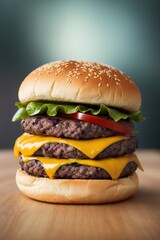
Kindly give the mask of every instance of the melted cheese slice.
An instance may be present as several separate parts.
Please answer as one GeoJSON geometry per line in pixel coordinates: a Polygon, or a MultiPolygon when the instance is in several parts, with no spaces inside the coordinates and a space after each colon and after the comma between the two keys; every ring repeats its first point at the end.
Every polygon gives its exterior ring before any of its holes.
{"type": "Polygon", "coordinates": [[[112,144],[122,140],[127,139],[126,137],[122,136],[116,136],[112,137],[102,138],[87,140],[75,140],[71,139],[59,138],[47,136],[33,135],[28,134],[24,133],[26,134],[21,135],[16,141],[14,148],[14,157],[18,157],[20,152],[23,156],[29,157],[33,155],[40,148],[45,144],[50,143],[60,143],[69,145],[76,148],[77,149],[83,153],[89,158],[92,159],[94,158],[101,152],[106,148],[112,144]]]}
{"type": "Polygon", "coordinates": [[[44,168],[47,175],[52,179],[56,173],[57,169],[66,164],[77,163],[84,165],[98,167],[103,169],[107,171],[110,175],[113,180],[118,178],[125,167],[129,162],[134,161],[141,170],[143,169],[135,154],[128,155],[120,157],[112,158],[107,158],[100,160],[91,160],[94,158],[101,152],[106,148],[112,144],[122,140],[127,139],[126,137],[122,136],[117,136],[105,138],[101,138],[88,140],[76,140],[60,138],[53,137],[47,136],[31,135],[25,133],[19,137],[16,141],[14,148],[14,156],[17,157],[22,153],[22,161],[26,162],[34,159],[42,162],[44,168]],[[46,143],[60,143],[69,145],[79,150],[85,154],[90,159],[81,160],[83,159],[67,159],[47,158],[43,157],[33,156],[36,151],[46,143]]]}
{"type": "Polygon", "coordinates": [[[125,167],[128,163],[132,161],[136,163],[139,169],[141,169],[143,172],[143,169],[136,155],[135,154],[131,154],[131,155],[120,157],[112,158],[108,158],[100,160],[95,160],[87,159],[83,160],[79,159],[60,159],[54,158],[34,157],[26,157],[22,156],[23,161],[26,162],[33,159],[41,161],[43,165],[45,171],[49,178],[53,179],[54,177],[54,175],[59,167],[66,164],[77,163],[90,166],[94,166],[97,167],[102,168],[108,172],[113,180],[118,179],[118,178],[125,167]]]}

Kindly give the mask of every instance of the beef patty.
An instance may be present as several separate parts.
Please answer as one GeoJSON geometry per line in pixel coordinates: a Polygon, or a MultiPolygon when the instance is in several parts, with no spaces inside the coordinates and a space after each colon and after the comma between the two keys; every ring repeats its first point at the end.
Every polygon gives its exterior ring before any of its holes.
{"type": "MultiPolygon", "coordinates": [[[[83,153],[77,149],[71,146],[66,144],[56,143],[50,143],[43,145],[41,148],[34,153],[34,156],[40,156],[54,158],[66,158],[64,159],[70,158],[83,159],[87,159],[88,157],[83,153]]],[[[108,157],[113,157],[120,156],[125,154],[129,154],[135,151],[136,148],[138,143],[137,138],[134,136],[133,136],[129,138],[115,143],[106,148],[94,158],[97,159],[102,159],[108,157]]]]}
{"type": "MultiPolygon", "coordinates": [[[[66,119],[64,119],[59,117],[37,116],[33,116],[35,117],[30,117],[22,120],[21,123],[22,129],[27,133],[29,133],[35,135],[51,136],[58,137],[76,139],[88,139],[104,137],[108,137],[116,135],[118,133],[110,129],[88,122],[80,120],[66,119]]],[[[133,129],[133,125],[130,121],[126,120],[120,120],[119,122],[122,124],[128,125],[132,127],[133,129]]],[[[111,118],[107,117],[105,118],[109,119],[111,118]]]]}
{"type": "MultiPolygon", "coordinates": [[[[67,164],[60,167],[56,172],[54,178],[59,179],[59,178],[66,179],[111,179],[110,175],[103,169],[101,168],[91,166],[76,164],[78,163],[74,163],[72,164],[67,164]]],[[[45,171],[41,162],[33,159],[27,162],[22,162],[24,161],[20,160],[21,169],[25,171],[27,174],[38,177],[43,177],[48,178],[48,177],[45,171]]],[[[134,162],[129,162],[125,167],[122,172],[120,176],[120,178],[129,176],[133,174],[137,168],[137,164],[134,162]]]]}

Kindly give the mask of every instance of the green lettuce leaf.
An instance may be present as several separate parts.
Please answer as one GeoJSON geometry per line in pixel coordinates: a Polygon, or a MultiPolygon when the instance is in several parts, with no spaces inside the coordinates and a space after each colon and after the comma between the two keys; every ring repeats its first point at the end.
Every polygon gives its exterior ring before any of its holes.
{"type": "Polygon", "coordinates": [[[49,116],[55,116],[59,113],[71,114],[76,112],[87,113],[94,115],[108,115],[117,122],[121,119],[125,119],[129,118],[131,120],[138,122],[145,120],[142,116],[140,111],[129,113],[124,113],[116,109],[110,108],[103,104],[102,104],[95,106],[78,105],[74,104],[49,103],[39,102],[31,102],[26,105],[26,106],[20,103],[21,102],[16,102],[16,104],[15,105],[19,108],[13,117],[12,121],[15,121],[23,119],[31,116],[47,114],[49,116]]]}

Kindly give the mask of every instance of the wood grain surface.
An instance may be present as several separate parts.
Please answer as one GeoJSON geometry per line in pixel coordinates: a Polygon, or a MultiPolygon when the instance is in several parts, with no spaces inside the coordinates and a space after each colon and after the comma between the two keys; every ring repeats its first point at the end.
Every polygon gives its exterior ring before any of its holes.
{"type": "Polygon", "coordinates": [[[43,239],[76,240],[86,240],[90,239],[95,240],[130,239],[144,240],[160,239],[160,151],[152,150],[138,151],[137,154],[144,168],[144,172],[137,170],[139,178],[139,189],[136,195],[131,199],[119,203],[100,205],[71,205],[51,204],[39,202],[28,198],[22,195],[16,187],[15,178],[16,169],[18,168],[18,160],[13,158],[12,151],[0,151],[0,239],[6,240],[39,240],[43,239]]]}

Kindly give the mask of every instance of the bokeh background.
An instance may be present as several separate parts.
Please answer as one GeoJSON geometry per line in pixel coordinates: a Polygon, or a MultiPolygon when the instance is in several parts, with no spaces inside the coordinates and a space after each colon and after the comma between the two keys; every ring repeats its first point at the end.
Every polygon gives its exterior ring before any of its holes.
{"type": "Polygon", "coordinates": [[[56,60],[69,59],[87,60],[100,62],[112,65],[120,69],[132,77],[139,87],[142,93],[143,101],[141,109],[143,114],[146,118],[146,122],[136,124],[139,140],[139,148],[160,148],[160,129],[159,125],[160,121],[160,61],[160,12],[159,1],[123,0],[59,0],[55,1],[27,0],[0,0],[0,111],[0,148],[12,148],[15,140],[21,133],[20,122],[12,123],[11,120],[14,113],[17,110],[14,104],[18,99],[17,93],[19,85],[26,75],[34,69],[42,64],[56,60]]]}

